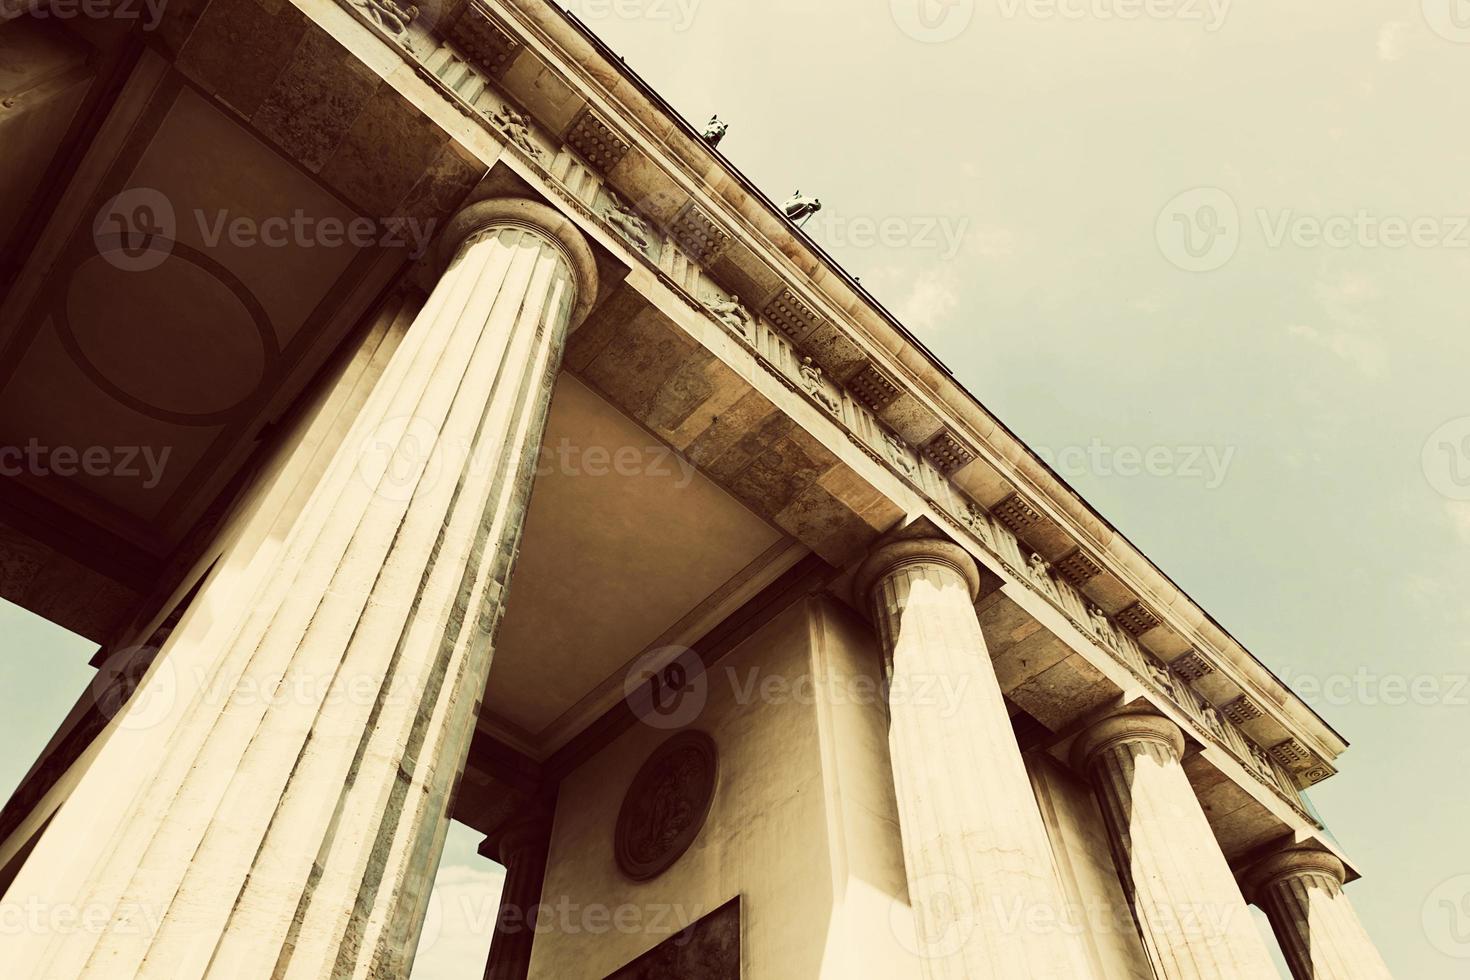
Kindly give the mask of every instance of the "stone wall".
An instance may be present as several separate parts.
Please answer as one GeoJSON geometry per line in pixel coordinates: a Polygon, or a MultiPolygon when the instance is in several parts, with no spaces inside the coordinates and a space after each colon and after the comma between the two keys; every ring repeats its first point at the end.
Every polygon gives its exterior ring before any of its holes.
{"type": "Polygon", "coordinates": [[[908,917],[881,702],[872,683],[852,683],[856,675],[876,681],[879,660],[865,627],[829,600],[812,598],[784,611],[711,670],[706,707],[689,725],[714,737],[721,758],[715,796],[704,828],[680,860],[654,879],[637,884],[620,873],[614,858],[613,829],[626,789],[646,757],[674,731],[639,723],[571,773],[561,785],[543,896],[543,911],[529,975],[535,980],[594,980],[607,976],[738,894],[742,900],[744,976],[838,977],[919,975],[897,938],[908,917]],[[606,908],[607,921],[640,921],[644,928],[594,927],[606,908]]]}

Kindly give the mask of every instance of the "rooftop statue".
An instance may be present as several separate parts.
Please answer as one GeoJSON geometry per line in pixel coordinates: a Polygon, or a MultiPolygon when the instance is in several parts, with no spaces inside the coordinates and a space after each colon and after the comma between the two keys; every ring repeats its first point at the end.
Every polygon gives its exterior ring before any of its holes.
{"type": "Polygon", "coordinates": [[[712,115],[709,121],[701,130],[701,137],[712,147],[717,147],[728,130],[728,124],[719,119],[717,115],[712,115]]]}
{"type": "Polygon", "coordinates": [[[822,207],[820,200],[803,196],[802,192],[798,189],[793,196],[783,204],[783,209],[787,217],[793,221],[798,221],[820,211],[822,207]]]}

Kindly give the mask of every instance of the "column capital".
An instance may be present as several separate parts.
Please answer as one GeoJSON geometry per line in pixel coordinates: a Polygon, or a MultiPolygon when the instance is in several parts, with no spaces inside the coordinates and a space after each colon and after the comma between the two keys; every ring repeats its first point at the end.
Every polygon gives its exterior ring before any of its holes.
{"type": "Polygon", "coordinates": [[[1346,881],[1346,870],[1341,861],[1332,854],[1314,847],[1295,847],[1280,850],[1254,865],[1246,874],[1247,891],[1254,897],[1263,889],[1288,878],[1309,874],[1323,874],[1335,880],[1339,887],[1346,881]]]}
{"type": "Polygon", "coordinates": [[[880,545],[873,550],[859,567],[854,578],[854,595],[863,606],[870,600],[873,588],[880,580],[902,566],[930,564],[948,567],[960,575],[968,587],[971,599],[978,595],[980,584],[979,570],[974,560],[964,548],[948,540],[929,537],[893,540],[880,545]]]}
{"type": "Polygon", "coordinates": [[[1182,758],[1186,742],[1181,728],[1168,718],[1153,713],[1121,713],[1112,715],[1095,723],[1076,738],[1072,748],[1072,759],[1077,768],[1085,769],[1099,753],[1118,744],[1134,742],[1158,742],[1171,748],[1176,759],[1182,758]]]}
{"type": "Polygon", "coordinates": [[[586,317],[597,295],[598,277],[596,261],[585,236],[569,218],[547,205],[524,198],[493,197],[472,201],[450,218],[439,243],[440,264],[447,269],[466,242],[477,234],[496,228],[522,228],[540,235],[561,251],[567,262],[575,283],[575,294],[571,323],[573,330],[586,317]]]}

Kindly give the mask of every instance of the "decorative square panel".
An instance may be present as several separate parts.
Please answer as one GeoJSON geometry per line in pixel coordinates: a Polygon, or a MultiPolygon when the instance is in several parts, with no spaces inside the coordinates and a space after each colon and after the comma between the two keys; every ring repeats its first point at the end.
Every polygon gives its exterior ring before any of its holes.
{"type": "Polygon", "coordinates": [[[900,392],[898,386],[872,363],[869,362],[848,381],[848,386],[855,397],[874,413],[880,412],[897,398],[900,392]]]}
{"type": "Polygon", "coordinates": [[[940,471],[947,475],[961,468],[975,459],[975,453],[963,444],[948,430],[942,430],[923,447],[923,452],[940,471]]]}
{"type": "Polygon", "coordinates": [[[992,515],[1012,531],[1018,533],[1042,520],[1041,513],[1029,505],[1017,493],[1013,493],[992,508],[992,515]]]}
{"type": "Polygon", "coordinates": [[[1120,626],[1136,637],[1140,636],[1159,625],[1160,621],[1152,612],[1140,602],[1136,602],[1131,605],[1119,611],[1115,617],[1120,626]]]}
{"type": "Polygon", "coordinates": [[[498,78],[502,76],[522,49],[522,45],[495,21],[487,10],[473,0],[468,0],[448,32],[448,39],[468,58],[492,77],[498,78]]]}
{"type": "Polygon", "coordinates": [[[1192,682],[1215,672],[1214,667],[1196,651],[1190,650],[1173,660],[1171,665],[1176,672],[1192,682]]]}
{"type": "Polygon", "coordinates": [[[1301,743],[1294,738],[1289,738],[1269,748],[1271,755],[1280,763],[1289,768],[1293,768],[1307,762],[1311,759],[1311,755],[1301,743]]]}
{"type": "MultiPolygon", "coordinates": [[[[706,265],[718,258],[729,244],[731,239],[704,211],[691,201],[680,213],[670,229],[672,236],[699,264],[706,265]]],[[[817,323],[813,317],[813,326],[817,323]]]]}
{"type": "Polygon", "coordinates": [[[1079,589],[1102,571],[1101,566],[1079,548],[1074,550],[1055,562],[1053,567],[1065,578],[1079,589]]]}
{"type": "Polygon", "coordinates": [[[1241,695],[1224,706],[1222,710],[1226,717],[1237,724],[1244,724],[1262,716],[1262,709],[1246,695],[1241,695]]]}
{"type": "Polygon", "coordinates": [[[1320,765],[1316,765],[1299,774],[1298,778],[1303,781],[1308,785],[1314,785],[1328,778],[1333,774],[1331,770],[1324,766],[1320,765]]]}
{"type": "Polygon", "coordinates": [[[767,318],[784,334],[793,340],[799,341],[814,329],[819,319],[817,314],[788,287],[766,306],[764,312],[767,318]]]}
{"type": "Polygon", "coordinates": [[[578,114],[565,137],[566,144],[584,158],[596,169],[604,174],[609,173],[623,158],[629,150],[629,143],[617,134],[610,126],[587,105],[578,114]]]}

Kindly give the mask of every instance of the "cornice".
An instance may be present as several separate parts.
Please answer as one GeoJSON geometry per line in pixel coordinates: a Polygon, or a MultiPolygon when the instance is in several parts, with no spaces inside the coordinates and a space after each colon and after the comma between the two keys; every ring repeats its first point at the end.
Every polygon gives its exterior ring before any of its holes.
{"type": "MultiPolygon", "coordinates": [[[[1244,692],[1243,697],[1291,734],[1292,748],[1269,747],[1278,760],[1295,759],[1300,780],[1307,784],[1332,774],[1331,761],[1347,746],[1340,736],[1161,572],[953,379],[942,364],[725,160],[570,16],[538,0],[512,0],[492,5],[474,0],[449,18],[457,35],[469,30],[465,17],[502,18],[487,35],[511,37],[511,55],[482,70],[487,85],[470,98],[437,69],[440,85],[473,105],[520,157],[557,184],[551,169],[568,152],[591,171],[599,159],[609,170],[596,175],[612,192],[612,171],[636,148],[672,186],[668,196],[688,200],[657,223],[664,240],[677,246],[652,257],[628,230],[655,231],[632,206],[602,206],[560,188],[557,196],[626,241],[659,279],[762,355],[761,365],[838,420],[854,443],[992,548],[971,516],[986,509],[965,480],[984,466],[1010,489],[989,501],[992,511],[1013,532],[1041,522],[1064,533],[1074,545],[1058,562],[1069,588],[1081,589],[1087,579],[1106,572],[1134,594],[1135,602],[1114,614],[1132,635],[1141,636],[1160,624],[1190,645],[1189,673],[1200,674],[1197,661],[1244,692]],[[511,103],[512,91],[495,112],[484,102],[488,86],[529,84],[521,65],[527,52],[582,87],[561,100],[565,118],[526,118],[511,103]],[[743,248],[762,266],[773,286],[755,294],[720,277],[721,256],[743,248]],[[699,277],[688,266],[698,264],[740,313],[716,316],[693,289],[699,277]],[[847,347],[828,376],[810,360],[828,353],[832,330],[847,347]],[[790,359],[762,349],[761,327],[774,331],[796,354],[790,359]],[[799,374],[786,358],[809,367],[799,374]]],[[[427,52],[403,38],[392,38],[410,59],[427,65],[427,52]]],[[[635,202],[656,210],[660,202],[646,197],[635,202]]],[[[1027,582],[1023,560],[1013,569],[1027,582]]]]}

